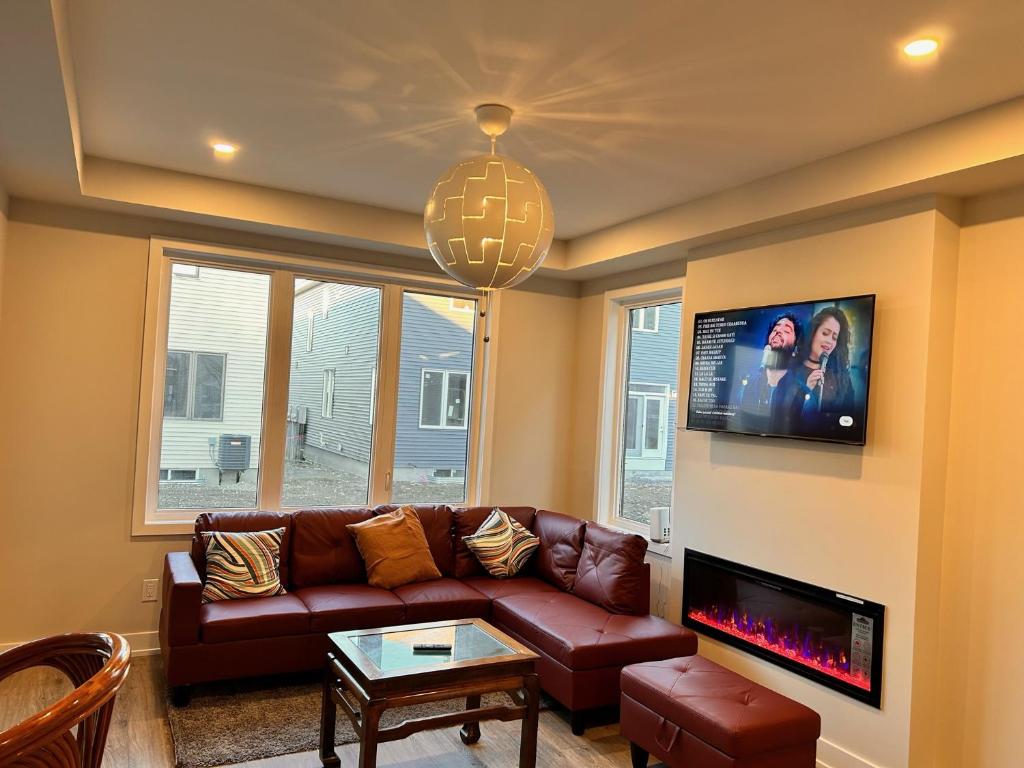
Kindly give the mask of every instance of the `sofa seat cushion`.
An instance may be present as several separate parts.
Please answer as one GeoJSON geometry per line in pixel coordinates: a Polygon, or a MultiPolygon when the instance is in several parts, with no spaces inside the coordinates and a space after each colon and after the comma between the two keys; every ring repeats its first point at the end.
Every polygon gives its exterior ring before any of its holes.
{"type": "Polygon", "coordinates": [[[519,576],[503,579],[499,579],[488,576],[481,577],[471,577],[464,579],[462,583],[478,591],[491,600],[518,594],[559,593],[559,590],[547,582],[535,577],[519,576]]]}
{"type": "Polygon", "coordinates": [[[467,618],[486,618],[490,611],[490,599],[476,590],[454,579],[442,578],[434,580],[404,585],[393,589],[394,595],[405,604],[406,621],[410,623],[467,618]]]}
{"type": "Polygon", "coordinates": [[[391,591],[370,586],[366,584],[339,584],[303,588],[293,592],[308,608],[311,615],[310,627],[313,632],[332,632],[401,624],[405,622],[405,605],[391,591]]]}
{"type": "Polygon", "coordinates": [[[200,636],[203,643],[215,643],[306,634],[310,629],[310,613],[303,601],[293,594],[268,597],[216,601],[202,605],[200,611],[200,636]]]}
{"type": "Polygon", "coordinates": [[[629,666],[622,671],[620,681],[622,695],[629,697],[728,756],[738,758],[760,755],[817,740],[820,734],[820,716],[808,707],[757,684],[702,657],[691,656],[629,666]]]}
{"type": "Polygon", "coordinates": [[[652,615],[639,616],[615,614],[570,594],[558,592],[514,595],[497,599],[492,604],[492,620],[501,627],[506,628],[566,667],[574,671],[622,666],[639,662],[689,655],[696,652],[697,638],[693,632],[652,615]]]}

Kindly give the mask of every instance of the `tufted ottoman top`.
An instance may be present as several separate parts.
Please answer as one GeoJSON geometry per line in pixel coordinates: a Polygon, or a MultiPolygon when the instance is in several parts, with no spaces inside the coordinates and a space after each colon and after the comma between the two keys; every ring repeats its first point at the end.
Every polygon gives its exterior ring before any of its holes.
{"type": "Polygon", "coordinates": [[[772,691],[699,656],[684,657],[627,666],[621,672],[621,692],[689,733],[731,757],[741,758],[815,741],[820,734],[820,716],[810,708],[772,691]]]}

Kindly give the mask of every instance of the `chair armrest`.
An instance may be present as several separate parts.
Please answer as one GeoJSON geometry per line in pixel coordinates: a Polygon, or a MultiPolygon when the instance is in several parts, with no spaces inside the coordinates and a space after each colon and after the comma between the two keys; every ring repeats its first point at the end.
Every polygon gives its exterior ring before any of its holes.
{"type": "Polygon", "coordinates": [[[160,640],[162,646],[192,645],[199,642],[201,597],[203,589],[203,583],[188,552],[171,552],[166,555],[164,567],[163,584],[163,596],[160,619],[160,640]]]}

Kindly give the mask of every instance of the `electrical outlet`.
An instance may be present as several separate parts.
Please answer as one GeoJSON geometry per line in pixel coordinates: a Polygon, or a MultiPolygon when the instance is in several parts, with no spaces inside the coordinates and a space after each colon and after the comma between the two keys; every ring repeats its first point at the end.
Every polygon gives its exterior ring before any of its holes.
{"type": "Polygon", "coordinates": [[[158,600],[159,583],[159,579],[144,579],[142,586],[142,602],[154,602],[158,600]]]}

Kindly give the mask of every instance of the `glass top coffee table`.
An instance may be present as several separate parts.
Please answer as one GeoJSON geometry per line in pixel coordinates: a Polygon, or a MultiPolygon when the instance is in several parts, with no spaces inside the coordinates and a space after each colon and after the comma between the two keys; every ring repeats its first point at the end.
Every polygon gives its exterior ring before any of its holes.
{"type": "Polygon", "coordinates": [[[534,667],[538,655],[479,618],[330,633],[322,702],[320,756],[323,766],[341,765],[334,748],[337,707],[348,716],[360,741],[358,768],[375,766],[378,743],[401,739],[417,732],[462,724],[460,737],[468,745],[480,740],[480,720],[523,720],[519,768],[535,768],[540,687],[534,667]],[[383,729],[378,726],[385,709],[463,697],[466,701],[466,710],[412,719],[383,729]],[[510,697],[509,705],[481,707],[482,694],[506,691],[510,697]],[[414,644],[451,644],[451,652],[438,654],[413,651],[414,644]]]}

